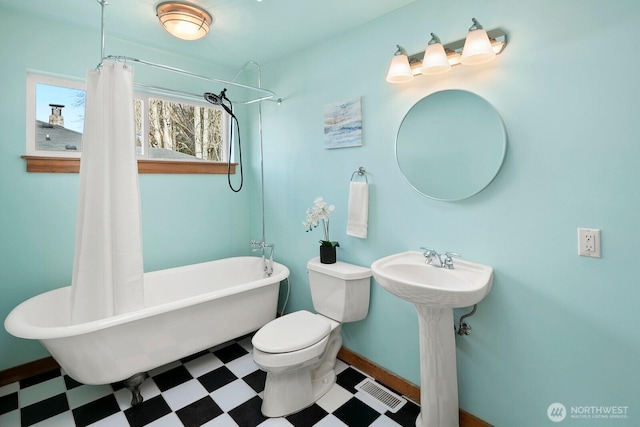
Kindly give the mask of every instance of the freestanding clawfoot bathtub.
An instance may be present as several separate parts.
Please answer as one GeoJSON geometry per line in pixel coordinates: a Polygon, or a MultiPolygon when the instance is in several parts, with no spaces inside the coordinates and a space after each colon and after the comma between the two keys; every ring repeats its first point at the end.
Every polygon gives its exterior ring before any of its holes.
{"type": "Polygon", "coordinates": [[[145,301],[146,307],[140,310],[81,324],[70,325],[70,286],[63,287],[35,296],[14,308],[5,321],[6,330],[16,337],[40,340],[68,375],[83,384],[108,384],[134,378],[131,389],[134,394],[133,405],[143,402],[137,389],[149,370],[257,330],[275,317],[276,313],[280,281],[288,277],[289,271],[286,266],[274,262],[272,275],[264,278],[262,257],[248,257],[229,258],[152,272],[144,273],[145,301]]]}

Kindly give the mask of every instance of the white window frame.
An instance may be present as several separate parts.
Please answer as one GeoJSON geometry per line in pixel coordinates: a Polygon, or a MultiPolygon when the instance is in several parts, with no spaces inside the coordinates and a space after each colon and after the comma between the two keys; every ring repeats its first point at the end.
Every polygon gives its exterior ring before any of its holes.
{"type": "Polygon", "coordinates": [[[191,159],[166,159],[150,157],[150,144],[149,140],[150,118],[148,111],[150,105],[149,98],[185,104],[220,110],[222,114],[222,158],[219,162],[226,162],[229,155],[228,152],[229,146],[231,119],[228,113],[222,107],[211,104],[204,101],[197,101],[191,98],[183,97],[175,97],[149,92],[135,92],[133,97],[137,100],[141,100],[143,104],[142,108],[145,112],[142,123],[143,127],[142,132],[144,136],[143,141],[143,150],[142,154],[138,154],[138,158],[156,161],[183,161],[187,162],[192,161],[211,161],[197,158],[191,159]]]}
{"type": "MultiPolygon", "coordinates": [[[[86,84],[82,80],[56,76],[30,71],[27,74],[26,97],[26,155],[37,157],[75,158],[81,158],[81,151],[68,151],[44,150],[36,148],[36,84],[46,84],[80,90],[86,90],[86,84]]],[[[142,153],[137,155],[138,159],[145,160],[179,162],[206,162],[217,163],[213,161],[195,158],[191,159],[165,159],[149,157],[149,116],[148,112],[149,98],[151,98],[220,110],[222,114],[222,137],[223,141],[222,153],[223,157],[219,162],[227,162],[230,136],[231,119],[229,115],[222,107],[213,105],[202,101],[197,101],[192,98],[180,96],[175,97],[157,93],[135,91],[134,98],[142,101],[143,118],[142,122],[143,148],[142,153]]]]}
{"type": "Polygon", "coordinates": [[[79,80],[65,79],[49,75],[39,74],[28,72],[27,75],[26,100],[26,155],[31,156],[64,157],[62,158],[80,158],[81,151],[66,151],[38,150],[36,147],[36,88],[37,84],[44,84],[57,86],[80,90],[85,90],[86,86],[84,82],[79,80]]]}

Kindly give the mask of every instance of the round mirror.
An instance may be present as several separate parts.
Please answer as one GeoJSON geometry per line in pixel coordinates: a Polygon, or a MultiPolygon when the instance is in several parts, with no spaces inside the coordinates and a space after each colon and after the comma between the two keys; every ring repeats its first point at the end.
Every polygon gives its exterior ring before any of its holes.
{"type": "Polygon", "coordinates": [[[460,90],[445,90],[431,94],[417,102],[408,112],[402,122],[397,135],[396,144],[396,158],[402,173],[412,187],[425,196],[441,201],[457,201],[473,196],[485,188],[495,177],[501,168],[506,152],[506,133],[502,120],[493,106],[483,98],[471,92],[460,90]]]}

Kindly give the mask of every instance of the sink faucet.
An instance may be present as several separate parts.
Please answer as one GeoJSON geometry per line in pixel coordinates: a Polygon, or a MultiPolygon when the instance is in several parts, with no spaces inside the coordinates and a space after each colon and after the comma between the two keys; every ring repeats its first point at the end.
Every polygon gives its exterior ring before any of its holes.
{"type": "Polygon", "coordinates": [[[454,265],[453,262],[452,257],[460,257],[460,255],[456,253],[452,252],[447,252],[444,254],[445,258],[442,267],[446,268],[447,269],[454,269],[454,265]]]}
{"type": "Polygon", "coordinates": [[[439,267],[442,267],[442,261],[440,255],[441,254],[438,254],[436,250],[429,248],[422,247],[419,249],[424,250],[423,255],[426,259],[425,261],[427,264],[439,267]]]}
{"type": "Polygon", "coordinates": [[[456,253],[452,252],[447,252],[443,255],[439,254],[436,250],[429,248],[421,247],[420,249],[424,251],[423,254],[426,259],[425,262],[430,265],[437,267],[449,269],[454,269],[452,257],[460,257],[460,255],[456,253]]]}

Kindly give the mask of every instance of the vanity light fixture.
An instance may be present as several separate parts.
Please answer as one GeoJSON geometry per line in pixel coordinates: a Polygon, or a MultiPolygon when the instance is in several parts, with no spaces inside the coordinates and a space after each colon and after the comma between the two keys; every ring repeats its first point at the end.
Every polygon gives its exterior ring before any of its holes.
{"type": "Polygon", "coordinates": [[[411,69],[407,51],[401,46],[397,44],[397,49],[391,62],[386,79],[387,82],[392,83],[400,83],[413,80],[414,76],[411,69]]]}
{"type": "Polygon", "coordinates": [[[443,45],[437,35],[431,33],[432,37],[425,50],[421,68],[421,74],[429,75],[440,74],[449,71],[451,67],[449,62],[443,45]]]}
{"type": "Polygon", "coordinates": [[[473,24],[469,29],[469,32],[466,38],[460,60],[461,64],[468,65],[481,64],[493,60],[496,55],[492,47],[491,43],[487,34],[480,23],[474,18],[472,18],[473,24]]]}
{"type": "Polygon", "coordinates": [[[470,65],[480,64],[490,61],[503,51],[507,44],[507,37],[504,31],[497,29],[485,31],[478,21],[473,17],[473,24],[470,28],[467,37],[444,45],[435,34],[431,33],[432,38],[428,43],[424,52],[408,55],[404,49],[399,46],[390,65],[387,77],[387,81],[391,83],[400,83],[412,80],[413,76],[424,74],[429,75],[444,73],[449,70],[452,66],[460,64],[470,65]],[[405,71],[407,64],[411,72],[405,71]]]}
{"type": "Polygon", "coordinates": [[[156,7],[156,13],[158,18],[163,26],[171,35],[184,40],[196,40],[206,36],[213,22],[213,16],[202,8],[194,4],[178,1],[168,1],[159,3],[156,7]]]}

